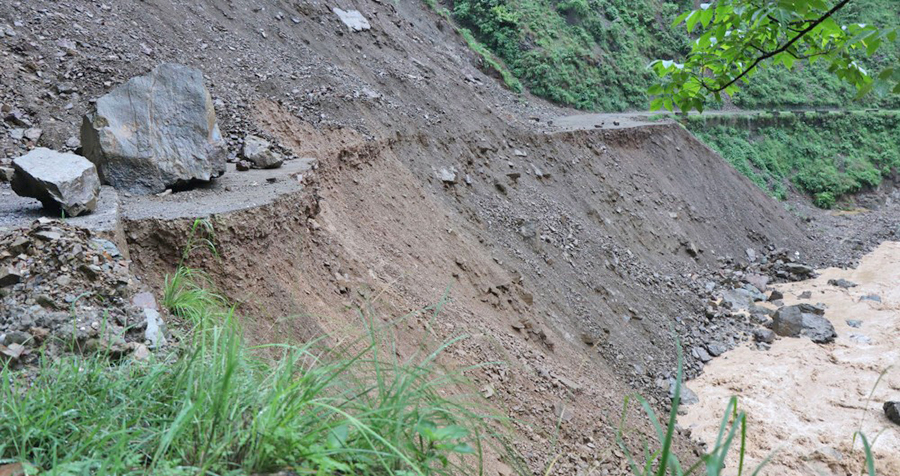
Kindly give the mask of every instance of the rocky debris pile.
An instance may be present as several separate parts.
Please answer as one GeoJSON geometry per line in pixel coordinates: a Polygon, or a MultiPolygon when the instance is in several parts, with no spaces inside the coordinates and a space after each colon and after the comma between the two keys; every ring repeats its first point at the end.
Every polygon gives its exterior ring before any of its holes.
{"type": "Polygon", "coordinates": [[[823,317],[825,312],[824,308],[805,303],[781,307],[775,312],[771,325],[772,330],[779,336],[788,337],[798,337],[802,336],[810,338],[813,342],[821,344],[832,343],[837,336],[836,331],[830,321],[823,317]]]}
{"type": "MultiPolygon", "coordinates": [[[[729,256],[719,257],[719,269],[704,276],[695,276],[693,282],[698,284],[693,288],[703,303],[703,315],[685,317],[676,327],[681,335],[688,357],[685,363],[685,374],[690,378],[697,375],[707,362],[744,342],[753,340],[759,350],[767,350],[778,335],[769,328],[773,325],[773,306],[781,306],[783,297],[781,293],[771,288],[770,283],[781,281],[795,281],[809,278],[815,275],[814,268],[799,261],[799,256],[786,250],[769,247],[764,254],[752,249],[746,250],[746,260],[739,260],[729,256]]],[[[822,332],[816,334],[816,339],[826,339],[826,326],[822,325],[822,332]]],[[[661,381],[660,385],[665,386],[667,382],[661,381]]]]}
{"type": "Polygon", "coordinates": [[[890,401],[884,403],[883,408],[885,414],[890,421],[900,426],[900,401],[890,401]]]}
{"type": "Polygon", "coordinates": [[[0,234],[0,361],[11,360],[15,366],[36,364],[41,354],[56,355],[67,352],[104,352],[115,359],[131,354],[136,359],[148,358],[151,348],[165,346],[165,330],[155,299],[130,272],[129,263],[112,242],[92,235],[89,231],[71,226],[62,221],[41,218],[30,227],[0,234]]]}
{"type": "Polygon", "coordinates": [[[100,182],[96,168],[92,163],[83,157],[73,154],[61,153],[45,148],[37,148],[13,161],[14,173],[11,183],[13,191],[20,196],[36,198],[48,209],[56,213],[62,212],[67,216],[76,216],[92,211],[96,208],[100,190],[100,182]]]}
{"type": "Polygon", "coordinates": [[[95,108],[84,117],[81,132],[81,139],[84,155],[97,165],[102,180],[118,189],[137,194],[160,193],[172,186],[197,180],[208,181],[225,173],[227,150],[219,130],[211,97],[204,84],[203,75],[199,70],[175,64],[162,64],[144,76],[134,77],[97,100],[95,108]]]}

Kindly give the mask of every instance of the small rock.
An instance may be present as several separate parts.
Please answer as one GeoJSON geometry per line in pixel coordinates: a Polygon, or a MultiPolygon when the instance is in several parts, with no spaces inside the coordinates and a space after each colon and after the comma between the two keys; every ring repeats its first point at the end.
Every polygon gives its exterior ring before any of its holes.
{"type": "Polygon", "coordinates": [[[152,309],[146,308],[142,311],[145,317],[146,326],[145,333],[145,339],[151,343],[152,348],[157,349],[165,345],[166,344],[165,331],[165,325],[158,311],[152,309]]]}
{"type": "Polygon", "coordinates": [[[4,287],[11,286],[20,282],[21,276],[18,272],[11,268],[0,268],[0,288],[4,287]]]}
{"type": "Polygon", "coordinates": [[[861,344],[868,345],[872,345],[872,340],[868,336],[861,334],[857,334],[853,333],[855,334],[850,334],[849,339],[854,342],[861,344]]]}
{"type": "Polygon", "coordinates": [[[892,422],[900,426],[900,401],[891,401],[884,403],[883,407],[886,417],[892,422]]]}
{"type": "Polygon", "coordinates": [[[138,343],[135,347],[132,353],[132,358],[137,361],[146,361],[150,359],[151,353],[147,346],[143,344],[138,343]]]}
{"type": "Polygon", "coordinates": [[[239,171],[249,171],[252,167],[252,163],[246,160],[241,160],[236,163],[236,170],[239,171]]]}
{"type": "Polygon", "coordinates": [[[815,271],[812,267],[805,265],[797,263],[787,263],[784,268],[789,272],[797,275],[803,277],[805,277],[813,275],[815,271]]]}
{"type": "Polygon", "coordinates": [[[30,128],[24,131],[24,138],[29,140],[35,142],[39,140],[42,134],[42,129],[36,128],[30,128]]]}
{"type": "Polygon", "coordinates": [[[846,324],[850,327],[855,328],[861,328],[862,324],[862,320],[846,320],[846,324]]]}
{"type": "Polygon", "coordinates": [[[863,296],[859,300],[862,301],[866,300],[880,303],[883,301],[882,300],[880,296],[875,294],[871,294],[863,296]]]}
{"type": "Polygon", "coordinates": [[[773,290],[770,294],[768,298],[769,303],[770,302],[774,301],[783,300],[784,296],[782,292],[777,290],[773,290]]]}
{"type": "Polygon", "coordinates": [[[810,299],[812,295],[811,291],[803,291],[799,296],[798,294],[798,299],[810,299]]]}
{"type": "Polygon", "coordinates": [[[842,278],[840,279],[832,279],[828,280],[828,284],[834,286],[840,287],[846,289],[858,286],[857,284],[842,278]]]}
{"type": "Polygon", "coordinates": [[[449,184],[455,184],[457,179],[456,178],[456,174],[455,170],[451,167],[450,169],[446,168],[441,168],[439,171],[439,177],[442,182],[449,184]]]}
{"type": "Polygon", "coordinates": [[[11,182],[14,175],[14,170],[12,167],[8,167],[0,166],[0,182],[11,182]]]}
{"type": "Polygon", "coordinates": [[[768,329],[755,329],[753,335],[756,342],[771,344],[774,342],[776,334],[772,330],[768,329]]]}

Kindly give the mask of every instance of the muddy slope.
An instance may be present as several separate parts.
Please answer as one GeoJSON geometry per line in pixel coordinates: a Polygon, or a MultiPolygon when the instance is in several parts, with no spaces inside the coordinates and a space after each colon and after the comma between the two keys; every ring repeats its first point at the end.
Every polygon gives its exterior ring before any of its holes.
{"type": "MultiPolygon", "coordinates": [[[[306,338],[324,333],[336,339],[358,332],[364,326],[356,309],[368,310],[368,315],[382,322],[437,303],[447,291],[450,301],[433,323],[426,317],[413,318],[398,329],[400,352],[412,352],[424,337],[440,340],[464,333],[476,336],[451,350],[448,366],[503,361],[510,368],[475,373],[481,389],[518,421],[536,424],[537,432],[522,425],[521,447],[533,470],[546,465],[556,422],[564,414],[562,445],[571,455],[563,467],[570,468],[606,457],[609,448],[583,446],[585,434],[610,445],[624,396],[638,390],[664,405],[663,383],[674,368],[673,328],[686,333],[680,319],[702,313],[693,276],[722,256],[771,246],[801,248],[807,240],[786,212],[677,125],[609,131],[583,131],[540,136],[515,130],[491,131],[440,141],[423,134],[349,147],[323,159],[304,190],[281,197],[269,206],[215,217],[220,258],[200,256],[192,263],[211,272],[218,286],[241,304],[249,335],[258,341],[306,338]],[[456,171],[456,184],[441,179],[441,169],[456,171]]],[[[125,221],[131,258],[157,282],[176,263],[191,220],[141,219],[125,221]]]]}
{"type": "MultiPolygon", "coordinates": [[[[518,422],[518,446],[531,469],[541,471],[561,452],[556,474],[569,474],[597,463],[616,474],[624,461],[610,446],[624,396],[638,389],[664,405],[663,383],[674,367],[671,329],[687,333],[680,319],[700,312],[695,275],[721,256],[770,245],[805,251],[811,244],[796,223],[775,203],[677,125],[546,134],[548,120],[569,113],[526,96],[515,96],[479,69],[479,61],[445,22],[418,1],[337,2],[229,0],[123,0],[109,3],[32,1],[0,3],[0,23],[9,24],[16,35],[0,37],[0,83],[16,86],[0,89],[0,99],[44,132],[36,144],[18,141],[0,130],[0,151],[10,158],[37,144],[65,150],[92,98],[166,60],[186,63],[204,70],[224,133],[235,152],[245,133],[260,133],[297,157],[318,160],[301,185],[258,207],[214,216],[219,258],[198,253],[189,264],[207,270],[224,293],[239,303],[249,338],[255,342],[304,339],[325,333],[334,339],[358,333],[363,326],[357,308],[382,321],[437,303],[449,288],[450,301],[437,317],[412,315],[397,330],[399,354],[409,355],[423,338],[438,340],[465,333],[473,337],[449,350],[447,366],[501,361],[507,365],[472,374],[481,391],[518,422]],[[370,32],[350,33],[330,8],[359,9],[372,25],[370,32]],[[555,427],[562,421],[558,446],[555,427]]],[[[159,283],[178,261],[192,218],[167,219],[123,200],[124,230],[130,254],[149,282],[159,283]]],[[[183,192],[159,200],[166,206],[177,207],[183,192]]],[[[297,177],[284,173],[273,189],[297,177]]]]}

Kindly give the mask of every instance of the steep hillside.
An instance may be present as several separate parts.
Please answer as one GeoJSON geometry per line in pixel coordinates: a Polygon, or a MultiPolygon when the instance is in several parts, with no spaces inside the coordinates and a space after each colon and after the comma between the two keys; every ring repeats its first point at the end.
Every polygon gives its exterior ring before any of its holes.
{"type": "MultiPolygon", "coordinates": [[[[639,391],[658,409],[668,408],[676,365],[675,336],[693,349],[727,349],[752,339],[753,322],[744,314],[708,308],[725,286],[742,286],[749,260],[771,255],[782,264],[808,258],[823,235],[812,236],[800,221],[678,124],[620,124],[560,131],[549,122],[569,112],[527,94],[517,95],[480,69],[483,61],[443,17],[419,2],[203,0],[125,0],[107,3],[33,0],[1,4],[0,72],[4,117],[0,145],[4,162],[36,146],[78,150],[77,130],[91,101],[123,81],[162,62],[180,62],[203,70],[233,160],[248,132],[267,137],[290,158],[281,169],[236,172],[234,164],[219,182],[147,196],[112,195],[113,237],[157,297],[179,263],[197,217],[209,220],[218,254],[200,251],[186,263],[203,271],[235,307],[249,342],[345,342],[377,322],[396,338],[382,349],[402,360],[414,353],[423,341],[441,342],[462,335],[441,357],[441,366],[464,370],[475,386],[459,392],[480,392],[486,404],[510,420],[512,453],[489,449],[486,474],[530,474],[625,473],[627,462],[614,443],[625,397],[639,391]],[[372,28],[352,32],[333,9],[358,9],[372,28]],[[17,136],[25,128],[41,130],[37,138],[17,136]]],[[[38,202],[17,197],[1,184],[0,227],[17,227],[42,215],[38,202]]],[[[636,449],[653,428],[634,410],[627,442],[636,449]]],[[[690,460],[697,449],[687,433],[679,432],[675,449],[690,460]]],[[[705,361],[697,351],[685,356],[688,376],[701,372],[705,361]]],[[[638,89],[624,89],[610,107],[625,107],[638,89]]],[[[609,78],[623,85],[633,68],[609,78]]]]}
{"type": "MultiPolygon", "coordinates": [[[[685,54],[690,40],[682,26],[674,30],[670,24],[677,15],[694,7],[695,2],[684,0],[670,1],[656,0],[448,0],[435,4],[436,8],[446,8],[455,21],[469,29],[502,60],[532,93],[558,103],[585,109],[615,111],[648,108],[646,92],[652,78],[646,67],[653,59],[677,59],[685,54]]],[[[733,103],[742,108],[846,107],[856,94],[819,64],[788,74],[781,68],[775,68],[761,75],[733,99],[733,103]]],[[[894,26],[900,14],[900,5],[890,0],[857,0],[841,11],[842,21],[894,26]]],[[[897,63],[900,50],[896,45],[888,45],[875,57],[861,59],[871,71],[897,63]]],[[[900,103],[896,97],[866,99],[863,103],[868,106],[895,107],[900,103]]]]}

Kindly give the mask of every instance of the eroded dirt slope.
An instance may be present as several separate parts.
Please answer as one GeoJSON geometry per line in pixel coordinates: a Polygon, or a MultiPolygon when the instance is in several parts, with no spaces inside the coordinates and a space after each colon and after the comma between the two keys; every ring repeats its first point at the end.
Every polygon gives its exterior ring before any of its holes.
{"type": "MultiPolygon", "coordinates": [[[[8,23],[15,35],[1,37],[0,73],[4,86],[0,100],[43,132],[35,144],[0,133],[0,147],[8,158],[36,144],[69,149],[89,100],[164,60],[186,63],[205,71],[223,130],[234,152],[246,132],[261,133],[297,157],[317,159],[317,166],[303,173],[302,187],[281,186],[298,177],[273,170],[274,186],[288,191],[264,205],[212,216],[220,257],[197,254],[189,264],[209,271],[217,286],[239,306],[249,338],[255,342],[306,339],[324,334],[335,340],[365,329],[357,309],[367,309],[366,315],[383,322],[436,303],[448,292],[450,300],[436,318],[414,315],[397,328],[399,354],[409,355],[425,337],[437,341],[464,333],[473,337],[449,349],[444,364],[452,366],[505,362],[471,375],[484,395],[517,423],[517,445],[531,471],[541,472],[560,453],[556,474],[586,473],[592,468],[618,474],[625,468],[621,453],[611,447],[624,396],[638,390],[663,408],[675,358],[672,331],[688,333],[684,318],[701,314],[702,277],[725,255],[742,256],[747,248],[783,247],[805,252],[811,241],[788,213],[677,125],[548,133],[547,121],[565,112],[530,98],[511,94],[477,68],[478,60],[444,22],[419,2],[261,2],[248,0],[71,2],[32,1],[0,4],[0,23],[8,23]],[[359,9],[373,25],[370,31],[351,34],[330,8],[359,9]]],[[[159,284],[178,262],[193,218],[177,211],[190,209],[190,191],[144,201],[122,196],[125,248],[149,281],[159,284]],[[174,213],[147,213],[148,205],[173,208],[174,213]]],[[[502,475],[512,461],[490,467],[502,475]]],[[[684,440],[679,449],[687,455],[692,447],[684,440]]]]}

